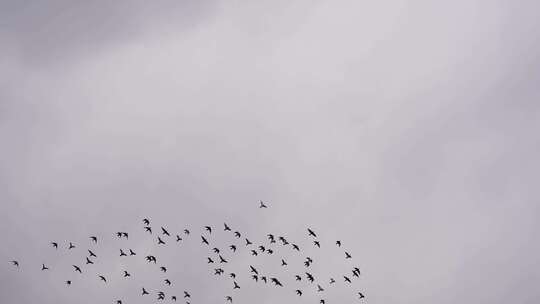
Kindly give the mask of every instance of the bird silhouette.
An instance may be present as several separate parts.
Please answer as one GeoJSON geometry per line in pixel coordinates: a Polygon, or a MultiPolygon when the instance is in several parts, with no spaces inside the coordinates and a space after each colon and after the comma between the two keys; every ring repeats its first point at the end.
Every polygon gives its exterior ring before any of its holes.
{"type": "Polygon", "coordinates": [[[92,257],[98,257],[94,254],[96,253],[94,253],[90,250],[88,248],[88,252],[91,258],[92,257]]]}
{"type": "Polygon", "coordinates": [[[209,232],[210,234],[212,232],[212,228],[209,226],[205,226],[205,228],[204,226],[205,230],[209,232]]]}
{"type": "Polygon", "coordinates": [[[91,241],[94,241],[92,242],[97,243],[97,237],[95,236],[90,236],[91,241]]]}
{"type": "Polygon", "coordinates": [[[150,256],[146,256],[146,260],[149,262],[153,262],[156,263],[157,261],[155,257],[156,256],[154,256],[148,255],[150,256]]]}
{"type": "Polygon", "coordinates": [[[220,263],[227,263],[229,262],[225,259],[220,255],[219,254],[220,263]]]}
{"type": "Polygon", "coordinates": [[[317,286],[318,290],[316,291],[320,292],[324,291],[324,290],[318,283],[317,286]]]}
{"type": "Polygon", "coordinates": [[[122,301],[120,300],[118,300],[117,299],[116,304],[122,304],[122,301]]]}
{"type": "Polygon", "coordinates": [[[122,276],[126,277],[130,277],[131,276],[128,272],[124,270],[124,275],[122,276]]]}
{"type": "Polygon", "coordinates": [[[209,245],[209,243],[205,237],[203,236],[201,236],[202,242],[203,243],[207,245],[209,245]]]}
{"type": "Polygon", "coordinates": [[[227,301],[231,303],[232,303],[232,297],[231,296],[227,296],[225,297],[226,301],[227,301]]]}
{"type": "Polygon", "coordinates": [[[246,246],[248,246],[252,244],[252,243],[249,239],[245,238],[246,246]]]}
{"type": "Polygon", "coordinates": [[[166,267],[162,266],[161,265],[160,270],[165,273],[167,271],[166,267]]]}
{"type": "Polygon", "coordinates": [[[236,274],[234,273],[230,273],[230,275],[229,276],[234,279],[236,278],[236,274]]]}
{"type": "Polygon", "coordinates": [[[15,265],[13,266],[19,267],[19,262],[15,260],[14,260],[10,262],[13,264],[11,265],[15,265]]]}
{"type": "Polygon", "coordinates": [[[236,250],[236,246],[234,245],[230,245],[229,247],[234,253],[236,250]]]}
{"type": "Polygon", "coordinates": [[[296,293],[297,295],[302,296],[302,291],[298,289],[297,288],[296,293]]]}
{"type": "Polygon", "coordinates": [[[331,284],[335,283],[335,280],[332,278],[330,278],[330,280],[329,284],[331,284]]]}
{"type": "Polygon", "coordinates": [[[284,266],[288,265],[283,258],[281,261],[281,265],[284,266]]]}
{"type": "Polygon", "coordinates": [[[347,276],[342,276],[344,277],[344,281],[350,283],[351,283],[350,277],[349,279],[347,276]]]}
{"type": "Polygon", "coordinates": [[[145,226],[144,228],[146,232],[150,232],[148,233],[152,234],[152,228],[148,226],[145,226]]]}
{"type": "Polygon", "coordinates": [[[320,247],[320,245],[319,241],[314,241],[314,243],[319,249],[320,247]]]}
{"type": "Polygon", "coordinates": [[[301,276],[297,275],[295,275],[295,280],[297,281],[301,281],[301,276]]]}
{"type": "Polygon", "coordinates": [[[258,275],[258,272],[256,268],[254,268],[251,264],[250,266],[250,272],[254,273],[258,275]]]}
{"type": "Polygon", "coordinates": [[[170,286],[171,285],[171,281],[169,279],[165,279],[164,281],[166,285],[170,286]]]}
{"type": "Polygon", "coordinates": [[[259,208],[267,208],[267,207],[263,202],[261,199],[259,208]]]}
{"type": "Polygon", "coordinates": [[[257,282],[258,280],[258,277],[259,276],[255,275],[250,276],[253,277],[251,278],[257,282]]]}
{"type": "Polygon", "coordinates": [[[149,294],[143,286],[142,291],[142,295],[148,295],[149,294]]]}
{"type": "Polygon", "coordinates": [[[129,253],[130,251],[129,255],[132,256],[136,255],[136,253],[131,249],[129,249],[129,253]]]}
{"type": "Polygon", "coordinates": [[[120,256],[127,256],[127,254],[125,252],[124,253],[122,249],[120,249],[120,256]]]}
{"type": "Polygon", "coordinates": [[[165,242],[158,236],[157,238],[158,240],[158,244],[163,244],[164,246],[165,242]]]}
{"type": "Polygon", "coordinates": [[[275,278],[271,278],[271,282],[273,283],[277,286],[283,287],[283,286],[280,281],[276,278],[274,277],[275,278]]]}
{"type": "Polygon", "coordinates": [[[265,247],[261,245],[258,247],[261,252],[265,252],[265,247]]]}
{"type": "Polygon", "coordinates": [[[42,272],[44,270],[48,270],[50,269],[46,266],[44,265],[46,264],[42,264],[42,269],[41,267],[42,272]]]}
{"type": "Polygon", "coordinates": [[[230,227],[225,223],[224,224],[224,231],[231,231],[230,227]]]}
{"type": "Polygon", "coordinates": [[[55,242],[51,242],[52,246],[56,249],[58,249],[58,243],[55,242]]]}
{"type": "Polygon", "coordinates": [[[261,276],[261,280],[265,282],[266,283],[267,283],[267,279],[266,276],[261,276]]]}
{"type": "Polygon", "coordinates": [[[163,227],[161,227],[162,233],[164,235],[170,236],[169,232],[163,227]]]}
{"type": "Polygon", "coordinates": [[[349,259],[353,257],[347,252],[345,252],[346,258],[347,259],[349,259]]]}
{"type": "Polygon", "coordinates": [[[214,253],[219,254],[220,250],[216,247],[215,247],[212,249],[214,253]]]}
{"type": "Polygon", "coordinates": [[[189,293],[185,291],[184,292],[184,298],[190,298],[191,297],[189,293]]]}
{"type": "Polygon", "coordinates": [[[184,232],[183,230],[184,234],[189,235],[190,233],[191,232],[187,229],[184,229],[184,232]]]}
{"type": "Polygon", "coordinates": [[[176,241],[178,242],[182,240],[182,238],[178,235],[176,235],[176,241]]]}
{"type": "Polygon", "coordinates": [[[241,237],[241,233],[237,231],[234,232],[235,237],[240,238],[241,237]]]}
{"type": "Polygon", "coordinates": [[[299,247],[297,246],[299,245],[293,244],[292,243],[292,248],[295,250],[300,251],[299,247]]]}
{"type": "Polygon", "coordinates": [[[314,278],[312,274],[307,272],[305,273],[308,281],[310,281],[310,283],[313,283],[314,282],[314,278]]]}
{"type": "Polygon", "coordinates": [[[92,262],[87,256],[86,258],[86,262],[87,266],[89,264],[94,264],[93,260],[92,262]]]}
{"type": "Polygon", "coordinates": [[[337,242],[336,240],[336,245],[339,247],[341,247],[341,242],[339,239],[337,242]]]}
{"type": "Polygon", "coordinates": [[[206,263],[214,263],[214,261],[209,257],[207,257],[207,261],[209,261],[206,263]]]}
{"type": "Polygon", "coordinates": [[[316,239],[317,236],[315,232],[309,228],[306,230],[308,230],[308,234],[311,236],[315,237],[316,239]]]}
{"type": "Polygon", "coordinates": [[[178,300],[177,299],[176,296],[171,296],[171,300],[174,301],[178,300]]]}
{"type": "Polygon", "coordinates": [[[269,248],[268,248],[266,252],[268,253],[266,254],[273,254],[273,250],[269,248]]]}
{"type": "Polygon", "coordinates": [[[82,272],[81,268],[76,265],[71,265],[74,267],[74,271],[78,272],[82,274],[82,272]]]}
{"type": "Polygon", "coordinates": [[[101,280],[106,283],[107,282],[106,278],[102,275],[99,275],[100,280],[101,280]]]}
{"type": "Polygon", "coordinates": [[[68,249],[72,249],[75,248],[75,245],[71,242],[70,241],[68,249]]]}
{"type": "Polygon", "coordinates": [[[258,254],[256,250],[251,250],[251,252],[253,256],[257,256],[258,254]]]}
{"type": "Polygon", "coordinates": [[[236,283],[238,282],[234,281],[234,285],[233,289],[240,289],[240,286],[236,283]]]}
{"type": "Polygon", "coordinates": [[[150,224],[150,223],[149,219],[145,218],[143,220],[143,224],[147,226],[151,225],[150,224]]]}
{"type": "Polygon", "coordinates": [[[360,299],[365,298],[365,296],[360,292],[358,292],[359,298],[360,299]]]}
{"type": "Polygon", "coordinates": [[[326,300],[322,299],[318,302],[321,304],[325,304],[325,301],[326,300]]]}
{"type": "Polygon", "coordinates": [[[67,280],[66,282],[65,280],[66,285],[71,285],[72,284],[71,280],[67,280]]]}

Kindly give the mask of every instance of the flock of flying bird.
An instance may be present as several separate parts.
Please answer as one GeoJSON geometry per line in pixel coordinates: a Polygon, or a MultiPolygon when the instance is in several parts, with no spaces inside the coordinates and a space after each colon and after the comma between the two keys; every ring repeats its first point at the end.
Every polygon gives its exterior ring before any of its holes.
{"type": "MultiPolygon", "coordinates": [[[[291,242],[281,235],[277,237],[270,233],[266,235],[268,244],[254,245],[245,235],[243,242],[245,247],[253,257],[264,254],[273,255],[277,244],[284,246],[290,245],[293,251],[302,252],[297,244],[291,242]]],[[[207,258],[207,264],[219,264],[220,266],[213,269],[214,275],[220,276],[225,275],[224,265],[229,261],[224,257],[225,252],[216,247],[212,247],[210,239],[213,230],[212,226],[205,226],[201,237],[201,245],[208,247],[215,256],[207,258]]],[[[305,270],[303,274],[294,274],[294,281],[306,280],[315,286],[318,293],[324,295],[325,288],[337,283],[336,279],[329,277],[319,281],[309,270],[314,261],[308,255],[303,263],[305,270]]],[[[277,276],[265,274],[252,265],[246,268],[246,275],[256,282],[270,283],[277,287],[285,287],[277,276]]],[[[165,228],[161,226],[156,239],[158,245],[164,245],[170,239],[180,242],[191,234],[190,229],[184,229],[182,233],[174,236],[165,228]]],[[[351,266],[350,274],[342,274],[343,283],[352,285],[354,279],[360,278],[360,268],[351,266]]],[[[229,272],[228,276],[232,282],[232,290],[241,289],[236,272],[229,272]]],[[[314,246],[320,248],[321,244],[314,230],[307,228],[307,235],[311,238],[314,246]]],[[[85,258],[85,265],[93,265],[97,256],[91,249],[87,249],[88,254],[85,258]]],[[[224,222],[223,230],[232,234],[235,239],[242,239],[242,234],[238,231],[234,231],[224,222]]],[[[143,229],[150,235],[155,234],[150,224],[150,220],[146,218],[143,221],[143,229]]],[[[120,256],[125,257],[138,255],[131,249],[125,250],[119,249],[120,256]]],[[[157,264],[157,257],[153,255],[146,255],[145,260],[149,263],[157,264]]],[[[190,292],[182,291],[186,304],[190,304],[191,296],[190,292]]],[[[157,300],[166,300],[166,294],[162,291],[156,291],[157,300]]],[[[130,235],[126,232],[117,232],[116,237],[128,239],[130,235]]],[[[141,286],[140,296],[150,296],[150,291],[141,286]]],[[[228,248],[232,255],[240,248],[232,243],[228,248]]],[[[84,270],[78,265],[72,265],[73,271],[82,274],[84,270]]],[[[99,242],[97,236],[90,236],[90,242],[95,245],[99,242]]],[[[348,260],[352,259],[352,255],[344,250],[343,259],[348,260]]],[[[100,274],[96,278],[107,284],[107,278],[100,274]]],[[[234,298],[230,295],[226,295],[224,301],[232,303],[234,298]]],[[[298,296],[304,295],[303,289],[293,289],[298,296]]],[[[365,298],[362,292],[356,291],[357,297],[361,300],[365,298]]],[[[288,264],[285,259],[281,257],[281,266],[285,268],[288,264]]],[[[122,277],[128,278],[132,275],[124,269],[122,277]]],[[[41,271],[51,270],[47,265],[41,264],[41,271]]],[[[19,269],[19,261],[13,259],[11,263],[19,269]]],[[[55,249],[59,248],[58,242],[51,242],[51,246],[55,249]]],[[[168,267],[158,266],[161,272],[166,273],[168,267]]],[[[172,282],[168,279],[164,279],[164,285],[171,286],[172,282]]],[[[76,247],[73,243],[69,241],[68,251],[76,247]]],[[[177,301],[177,295],[169,295],[171,301],[177,301]]],[[[266,204],[260,201],[259,208],[267,208],[266,204]]],[[[334,243],[340,249],[342,244],[340,240],[334,243]]],[[[326,300],[322,297],[318,303],[325,304],[326,300]]],[[[73,282],[66,279],[65,284],[69,286],[73,282]]],[[[123,304],[122,300],[118,299],[115,304],[123,304]]]]}

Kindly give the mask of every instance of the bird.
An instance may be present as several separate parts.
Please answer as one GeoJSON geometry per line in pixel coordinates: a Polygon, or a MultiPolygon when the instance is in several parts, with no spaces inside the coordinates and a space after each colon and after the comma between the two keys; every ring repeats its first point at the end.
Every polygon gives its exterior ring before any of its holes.
{"type": "Polygon", "coordinates": [[[241,237],[241,233],[237,231],[234,232],[235,237],[240,238],[241,237]]]}
{"type": "Polygon", "coordinates": [[[250,266],[250,272],[257,274],[258,274],[258,272],[251,264],[250,266]]]}
{"type": "Polygon", "coordinates": [[[185,291],[184,292],[184,298],[190,298],[191,297],[189,293],[185,291]]]}
{"type": "Polygon", "coordinates": [[[42,272],[44,270],[48,270],[50,269],[46,266],[44,265],[46,264],[42,264],[42,269],[41,267],[42,272]]]}
{"type": "Polygon", "coordinates": [[[350,283],[351,283],[350,277],[349,279],[347,276],[342,276],[344,277],[344,281],[350,283]]]}
{"type": "Polygon", "coordinates": [[[253,280],[254,279],[257,283],[258,279],[258,276],[257,275],[253,275],[251,276],[253,280]]]}
{"type": "Polygon", "coordinates": [[[331,284],[335,283],[335,280],[332,278],[330,278],[330,280],[329,284],[331,284]]]}
{"type": "Polygon", "coordinates": [[[341,247],[341,241],[339,240],[337,240],[336,243],[337,246],[340,247],[341,247]]]}
{"type": "Polygon", "coordinates": [[[225,259],[220,255],[219,254],[220,262],[221,263],[227,263],[229,262],[225,259]]]}
{"type": "Polygon", "coordinates": [[[150,222],[149,219],[145,218],[143,220],[143,224],[147,226],[149,226],[150,222]]]}
{"type": "Polygon", "coordinates": [[[201,236],[202,240],[202,244],[203,243],[207,245],[209,245],[209,243],[205,237],[203,236],[201,236]]]}
{"type": "Polygon", "coordinates": [[[260,244],[259,249],[261,252],[265,252],[265,247],[261,245],[260,244]]]}
{"type": "Polygon", "coordinates": [[[161,265],[160,270],[165,273],[167,271],[166,267],[162,266],[161,265]]]}
{"type": "Polygon", "coordinates": [[[98,257],[94,254],[96,253],[94,253],[90,250],[88,250],[88,252],[91,258],[92,257],[98,257]]]}
{"type": "Polygon", "coordinates": [[[124,277],[130,277],[131,276],[128,272],[124,270],[124,277]]]}
{"type": "Polygon", "coordinates": [[[229,247],[234,253],[236,250],[236,246],[234,245],[230,245],[229,247]]]}
{"type": "Polygon", "coordinates": [[[137,254],[131,249],[129,249],[129,253],[130,251],[129,255],[132,256],[137,254]]]}
{"type": "Polygon", "coordinates": [[[122,304],[122,301],[120,300],[118,300],[117,299],[116,304],[122,304]]]}
{"type": "Polygon", "coordinates": [[[162,233],[164,235],[170,236],[169,232],[163,227],[161,227],[162,233]]]}
{"type": "Polygon", "coordinates": [[[280,281],[276,278],[274,277],[275,278],[271,278],[271,282],[273,283],[277,286],[283,287],[283,286],[280,281]]]}
{"type": "Polygon", "coordinates": [[[95,236],[90,236],[91,241],[94,241],[92,242],[97,243],[97,237],[95,236]]]}
{"type": "Polygon", "coordinates": [[[299,245],[293,244],[292,243],[292,248],[295,250],[300,251],[299,247],[297,246],[299,245]]]}
{"type": "Polygon", "coordinates": [[[252,243],[249,239],[245,238],[246,244],[246,246],[248,246],[252,244],[252,243]]]}
{"type": "Polygon", "coordinates": [[[358,292],[359,298],[360,299],[365,298],[365,296],[360,292],[358,292]]]}
{"type": "Polygon", "coordinates": [[[176,235],[176,241],[178,242],[182,240],[182,238],[178,235],[176,235]]]}
{"type": "Polygon", "coordinates": [[[165,279],[164,281],[166,285],[170,286],[171,285],[171,281],[169,279],[165,279]]]}
{"type": "Polygon", "coordinates": [[[359,273],[357,273],[353,268],[352,272],[353,276],[358,277],[359,277],[359,273]]]}
{"type": "Polygon", "coordinates": [[[297,275],[295,275],[295,280],[297,281],[301,281],[301,276],[297,275]]]}
{"type": "Polygon", "coordinates": [[[346,258],[347,259],[349,259],[353,257],[347,252],[345,252],[346,258]]]}
{"type": "Polygon", "coordinates": [[[150,256],[146,256],[146,260],[149,262],[153,262],[156,263],[157,261],[155,257],[156,256],[154,256],[148,255],[150,256]]]}
{"type": "Polygon", "coordinates": [[[224,231],[231,231],[230,227],[225,223],[224,224],[224,231]]]}
{"type": "Polygon", "coordinates": [[[158,298],[156,299],[160,300],[164,300],[165,298],[165,294],[162,292],[158,292],[158,298]]]}
{"type": "Polygon", "coordinates": [[[236,283],[238,282],[234,281],[234,285],[233,289],[240,289],[240,286],[236,283]]]}
{"type": "Polygon", "coordinates": [[[56,249],[58,249],[58,243],[55,242],[51,242],[52,246],[56,249]]]}
{"type": "Polygon", "coordinates": [[[224,270],[220,268],[216,268],[215,270],[214,268],[214,274],[217,275],[221,275],[224,271],[224,270]]]}
{"type": "Polygon", "coordinates": [[[71,285],[72,281],[71,283],[71,280],[67,280],[66,282],[65,280],[66,285],[71,285]]]}
{"type": "Polygon", "coordinates": [[[236,279],[236,274],[234,273],[230,273],[229,276],[234,279],[235,277],[236,279]]]}
{"type": "Polygon", "coordinates": [[[305,267],[309,267],[310,266],[310,262],[309,261],[305,261],[304,263],[305,267]]]}
{"type": "Polygon", "coordinates": [[[126,253],[122,251],[124,250],[120,249],[120,256],[127,256],[127,254],[124,254],[126,253]]]}
{"type": "Polygon", "coordinates": [[[231,296],[227,296],[225,297],[226,301],[227,301],[231,303],[232,303],[232,297],[231,296]]]}
{"type": "Polygon", "coordinates": [[[253,256],[257,256],[258,254],[256,250],[251,250],[251,252],[253,256]]]}
{"type": "Polygon", "coordinates": [[[314,243],[319,249],[320,247],[320,245],[319,241],[314,241],[314,243]]]}
{"type": "Polygon", "coordinates": [[[144,227],[145,231],[150,232],[148,233],[152,234],[152,228],[148,226],[146,226],[144,227]]]}
{"type": "Polygon", "coordinates": [[[267,283],[267,279],[266,276],[261,276],[261,280],[265,282],[266,283],[267,283]]]}
{"type": "Polygon", "coordinates": [[[101,280],[106,283],[107,282],[106,278],[102,275],[99,275],[100,280],[101,280]]]}
{"type": "Polygon", "coordinates": [[[191,232],[187,229],[184,229],[184,232],[183,230],[184,234],[189,235],[190,233],[191,232]]]}
{"type": "Polygon", "coordinates": [[[259,208],[267,208],[267,207],[263,202],[261,199],[259,208]]]}
{"type": "Polygon", "coordinates": [[[86,262],[87,266],[89,264],[94,264],[93,260],[92,262],[87,256],[86,258],[86,262]]]}
{"type": "Polygon", "coordinates": [[[273,234],[267,234],[268,239],[271,241],[275,239],[273,234]]]}
{"type": "Polygon", "coordinates": [[[78,272],[82,274],[82,272],[81,268],[76,265],[71,265],[74,267],[74,271],[78,272]]]}
{"type": "Polygon", "coordinates": [[[220,250],[216,247],[215,247],[212,249],[214,253],[219,254],[220,250]]]}
{"type": "Polygon", "coordinates": [[[123,234],[121,233],[123,232],[117,232],[116,234],[118,238],[121,238],[123,234]]]}
{"type": "Polygon", "coordinates": [[[142,295],[148,295],[149,294],[143,286],[142,291],[142,295]]]}
{"type": "Polygon", "coordinates": [[[288,265],[283,258],[281,261],[281,265],[284,266],[288,265]]]}
{"type": "Polygon", "coordinates": [[[353,272],[357,272],[360,276],[360,269],[358,267],[354,267],[353,270],[353,272]]]}
{"type": "Polygon", "coordinates": [[[315,232],[309,228],[306,230],[308,230],[308,234],[311,236],[315,237],[316,239],[317,236],[315,232]]]}
{"type": "Polygon", "coordinates": [[[176,296],[171,296],[171,300],[174,301],[178,300],[177,299],[176,296]]]}
{"type": "Polygon", "coordinates": [[[268,253],[266,254],[273,254],[273,250],[269,248],[268,248],[266,252],[268,253]]]}
{"type": "Polygon", "coordinates": [[[325,290],[318,284],[317,286],[318,290],[318,292],[321,292],[325,290]]]}
{"type": "Polygon", "coordinates": [[[314,282],[314,278],[312,274],[307,272],[305,273],[308,280],[309,281],[312,283],[314,282]]]}
{"type": "Polygon", "coordinates": [[[19,267],[19,262],[15,260],[14,260],[10,262],[13,264],[11,265],[15,265],[13,266],[19,267]]]}
{"type": "Polygon", "coordinates": [[[75,248],[75,244],[74,246],[72,242],[70,242],[69,245],[68,249],[72,249],[75,248]]]}
{"type": "Polygon", "coordinates": [[[302,291],[298,289],[297,288],[296,293],[297,295],[301,296],[302,295],[302,291]]]}
{"type": "Polygon", "coordinates": [[[214,263],[214,261],[209,257],[207,257],[208,262],[206,263],[214,263]]]}
{"type": "Polygon", "coordinates": [[[158,235],[157,240],[158,238],[158,244],[165,244],[165,243],[158,235]]]}
{"type": "Polygon", "coordinates": [[[204,226],[205,230],[209,232],[210,234],[212,232],[212,228],[209,226],[205,226],[205,228],[204,226]]]}
{"type": "Polygon", "coordinates": [[[322,299],[318,302],[321,304],[325,304],[325,301],[326,300],[322,299]]]}

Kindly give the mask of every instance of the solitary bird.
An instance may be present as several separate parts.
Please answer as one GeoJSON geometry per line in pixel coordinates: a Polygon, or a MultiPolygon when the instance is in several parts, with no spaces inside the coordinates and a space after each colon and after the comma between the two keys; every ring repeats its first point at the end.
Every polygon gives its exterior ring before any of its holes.
{"type": "Polygon", "coordinates": [[[171,296],[171,300],[176,301],[177,299],[177,297],[175,296],[171,296]]]}
{"type": "Polygon", "coordinates": [[[273,254],[273,250],[269,248],[268,248],[266,252],[268,253],[266,254],[273,254]]]}
{"type": "Polygon", "coordinates": [[[257,275],[253,275],[251,276],[257,283],[258,279],[258,276],[257,275]]]}
{"type": "Polygon", "coordinates": [[[281,261],[281,265],[284,266],[288,265],[283,258],[281,261]]]}
{"type": "Polygon", "coordinates": [[[261,199],[259,208],[267,208],[267,207],[263,202],[261,199]]]}
{"type": "Polygon", "coordinates": [[[190,233],[191,232],[187,229],[184,229],[184,234],[189,235],[190,233]]]}
{"type": "Polygon", "coordinates": [[[155,257],[156,256],[154,256],[148,255],[150,256],[146,256],[146,260],[149,262],[153,262],[156,263],[157,261],[155,257]]]}
{"type": "Polygon", "coordinates": [[[330,278],[330,280],[329,284],[331,284],[335,283],[335,280],[332,278],[330,278]]]}
{"type": "Polygon", "coordinates": [[[236,279],[236,274],[234,273],[230,273],[230,277],[234,279],[235,277],[236,279]]]}
{"type": "Polygon", "coordinates": [[[82,275],[82,271],[81,268],[76,265],[71,265],[73,266],[75,271],[81,273],[82,275]]]}
{"type": "Polygon", "coordinates": [[[43,271],[44,270],[48,270],[49,268],[44,265],[46,264],[42,264],[42,266],[41,270],[43,271]]]}
{"type": "Polygon", "coordinates": [[[201,236],[202,240],[202,244],[203,243],[207,245],[209,245],[209,243],[205,237],[203,236],[201,236]]]}
{"type": "Polygon", "coordinates": [[[216,247],[215,247],[212,249],[214,253],[219,254],[220,250],[216,247]]]}
{"type": "Polygon", "coordinates": [[[66,282],[66,285],[71,285],[72,281],[71,283],[71,280],[64,281],[66,282]]]}
{"type": "Polygon", "coordinates": [[[157,240],[158,238],[158,244],[165,244],[165,242],[158,236],[157,240]]]}
{"type": "Polygon", "coordinates": [[[266,276],[261,276],[261,280],[265,282],[266,283],[267,283],[267,279],[266,276]]]}
{"type": "Polygon", "coordinates": [[[251,252],[253,256],[257,256],[258,254],[256,250],[251,250],[251,252]]]}
{"type": "Polygon", "coordinates": [[[297,295],[301,296],[302,295],[302,291],[297,289],[296,292],[297,295]]]}
{"type": "Polygon", "coordinates": [[[128,272],[124,270],[124,277],[130,277],[131,276],[128,272]]]}
{"type": "Polygon", "coordinates": [[[19,267],[19,262],[15,260],[14,260],[10,262],[13,264],[11,265],[15,265],[13,266],[19,267]]]}
{"type": "Polygon", "coordinates": [[[75,244],[74,246],[72,242],[70,242],[69,245],[68,249],[72,249],[75,248],[75,244]]]}
{"type": "Polygon", "coordinates": [[[317,286],[318,290],[318,292],[321,292],[325,290],[318,284],[317,286]]]}
{"type": "Polygon", "coordinates": [[[100,280],[101,280],[106,283],[107,282],[106,278],[102,275],[99,275],[100,280]]]}
{"type": "Polygon", "coordinates": [[[359,298],[360,299],[365,298],[365,296],[360,292],[358,292],[359,298]]]}
{"type": "Polygon", "coordinates": [[[182,240],[182,238],[178,235],[176,235],[176,241],[178,242],[182,240]]]}

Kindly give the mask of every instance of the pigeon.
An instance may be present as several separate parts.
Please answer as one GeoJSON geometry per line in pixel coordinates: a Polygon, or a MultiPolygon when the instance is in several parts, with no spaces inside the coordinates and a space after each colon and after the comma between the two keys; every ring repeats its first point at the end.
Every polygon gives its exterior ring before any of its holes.
{"type": "Polygon", "coordinates": [[[308,280],[309,281],[312,283],[314,282],[314,278],[313,275],[307,272],[305,273],[308,280]]]}

